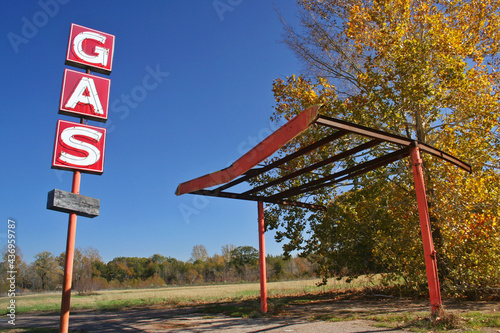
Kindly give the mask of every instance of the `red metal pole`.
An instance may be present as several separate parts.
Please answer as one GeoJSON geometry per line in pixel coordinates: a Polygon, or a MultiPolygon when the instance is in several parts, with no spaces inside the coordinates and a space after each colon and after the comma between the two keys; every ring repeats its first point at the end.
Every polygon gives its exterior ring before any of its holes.
{"type": "Polygon", "coordinates": [[[258,205],[258,218],[259,240],[259,256],[260,278],[261,304],[261,312],[266,314],[267,310],[267,283],[266,264],[265,241],[264,211],[263,206],[263,202],[259,200],[258,205]]]}
{"type": "MultiPolygon", "coordinates": [[[[69,217],[67,239],[65,258],[62,299],[61,303],[60,326],[59,333],[68,333],[69,327],[70,303],[71,297],[72,283],[73,267],[76,232],[77,217],[76,213],[70,213],[69,217]]],[[[72,193],[79,194],[80,190],[81,175],[81,171],[74,171],[73,176],[72,189],[72,193]]],[[[85,123],[85,119],[81,118],[80,123],[85,123]]]]}
{"type": "MultiPolygon", "coordinates": [[[[64,271],[63,288],[60,321],[60,333],[67,333],[69,328],[70,301],[71,297],[72,281],[73,265],[75,244],[77,216],[75,213],[70,213],[69,218],[67,240],[64,271]]],[[[81,173],[75,170],[73,176],[72,193],[79,194],[80,187],[81,173]]]]}
{"type": "Polygon", "coordinates": [[[419,215],[424,251],[425,260],[431,306],[431,312],[433,316],[439,316],[443,314],[443,310],[437,266],[436,252],[434,246],[430,226],[428,205],[423,174],[422,163],[418,146],[417,143],[410,148],[410,153],[412,165],[419,215]]]}

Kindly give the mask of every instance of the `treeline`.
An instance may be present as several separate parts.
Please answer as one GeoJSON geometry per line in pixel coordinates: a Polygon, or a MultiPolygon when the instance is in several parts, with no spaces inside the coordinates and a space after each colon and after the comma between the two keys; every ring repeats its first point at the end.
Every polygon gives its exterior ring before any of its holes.
{"type": "MultiPolygon", "coordinates": [[[[158,287],[172,285],[184,285],[222,283],[253,282],[259,280],[259,255],[257,250],[250,246],[242,246],[226,245],[222,247],[221,254],[210,256],[203,245],[195,245],[192,251],[191,258],[185,262],[171,257],[155,254],[150,257],[117,257],[107,263],[103,262],[98,250],[93,248],[75,249],[73,277],[73,290],[83,293],[96,290],[109,289],[158,287]]],[[[34,261],[29,265],[24,262],[18,250],[15,261],[16,283],[16,288],[22,291],[46,291],[59,290],[62,285],[64,260],[64,253],[58,256],[46,251],[37,254],[34,261]]],[[[286,258],[282,256],[276,256],[268,255],[266,259],[267,263],[267,275],[268,281],[273,281],[314,277],[315,266],[308,258],[296,257],[286,258]]],[[[4,254],[0,274],[0,293],[6,293],[9,289],[9,280],[5,280],[11,272],[8,256],[4,254]]]]}

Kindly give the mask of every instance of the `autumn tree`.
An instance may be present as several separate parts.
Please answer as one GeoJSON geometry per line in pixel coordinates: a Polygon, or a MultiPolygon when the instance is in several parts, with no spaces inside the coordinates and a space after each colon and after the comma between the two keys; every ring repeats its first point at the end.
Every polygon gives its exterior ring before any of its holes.
{"type": "MultiPolygon", "coordinates": [[[[423,155],[434,242],[438,253],[440,277],[449,291],[498,285],[500,268],[499,192],[500,183],[499,86],[500,4],[499,0],[348,0],[298,0],[301,13],[300,28],[294,28],[284,23],[285,31],[284,41],[304,64],[304,74],[275,80],[273,88],[277,104],[272,119],[279,123],[292,117],[305,108],[314,104],[324,104],[321,112],[330,116],[404,136],[432,145],[472,164],[473,173],[469,176],[435,158],[423,155]]],[[[319,271],[325,278],[336,274],[345,266],[352,274],[385,270],[403,278],[413,290],[425,290],[425,272],[416,205],[409,161],[405,159],[335,187],[316,191],[307,199],[328,206],[328,213],[306,213],[302,209],[274,207],[265,212],[269,229],[277,228],[277,239],[284,242],[285,253],[298,250],[316,257],[319,271]]],[[[339,140],[318,152],[288,165],[288,170],[311,164],[319,158],[332,155],[359,143],[360,137],[349,140],[339,140]]],[[[322,134],[316,128],[284,147],[283,153],[291,152],[315,140],[322,134]]],[[[332,172],[332,166],[294,180],[292,186],[332,172]]],[[[288,171],[284,170],[262,176],[260,183],[281,176],[288,171]]],[[[381,145],[371,152],[375,156],[385,153],[389,147],[381,145]]],[[[344,167],[364,159],[363,154],[346,161],[344,167]]]]}
{"type": "MultiPolygon", "coordinates": [[[[98,250],[92,247],[88,247],[86,248],[76,248],[74,253],[73,276],[73,289],[82,292],[92,292],[94,289],[94,277],[100,276],[100,272],[96,268],[103,264],[101,260],[102,260],[98,250]]],[[[64,267],[65,257],[65,253],[62,253],[57,259],[59,266],[64,267]]]]}
{"type": "Polygon", "coordinates": [[[198,244],[193,247],[191,255],[191,259],[193,262],[200,261],[204,262],[205,261],[209,258],[208,252],[205,247],[204,245],[200,245],[198,244]]]}
{"type": "Polygon", "coordinates": [[[16,288],[25,288],[27,285],[27,271],[28,267],[26,263],[24,262],[22,253],[19,247],[16,247],[14,252],[6,246],[3,250],[2,259],[0,263],[0,293],[6,293],[11,287],[11,282],[15,281],[16,288]],[[11,279],[13,275],[16,279],[11,279]]]}
{"type": "Polygon", "coordinates": [[[221,251],[222,252],[221,254],[223,258],[226,263],[229,263],[231,259],[231,254],[234,249],[235,251],[236,246],[233,244],[227,244],[222,246],[221,251]]]}
{"type": "Polygon", "coordinates": [[[226,244],[222,246],[221,251],[221,255],[224,261],[224,272],[223,281],[226,282],[227,280],[232,278],[230,260],[231,262],[231,252],[237,247],[233,244],[226,244]]]}

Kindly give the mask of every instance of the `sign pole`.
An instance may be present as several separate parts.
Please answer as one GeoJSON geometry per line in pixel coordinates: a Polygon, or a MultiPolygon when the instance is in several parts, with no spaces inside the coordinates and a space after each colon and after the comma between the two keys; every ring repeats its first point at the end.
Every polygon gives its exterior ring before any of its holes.
{"type": "MultiPolygon", "coordinates": [[[[67,239],[65,258],[62,298],[60,320],[60,333],[67,333],[69,328],[70,303],[71,297],[72,285],[73,269],[74,255],[76,235],[77,215],[76,213],[70,213],[69,216],[67,239]]],[[[76,170],[73,172],[72,193],[79,194],[80,190],[81,176],[81,172],[76,170]]],[[[84,118],[81,118],[80,123],[84,124],[85,122],[84,118]]],[[[87,70],[87,74],[91,71],[87,70]]]]}
{"type": "Polygon", "coordinates": [[[423,173],[422,162],[417,142],[410,147],[410,153],[412,165],[418,207],[420,224],[424,250],[425,262],[426,267],[431,306],[431,312],[433,316],[438,316],[442,315],[444,311],[443,309],[438,274],[436,253],[433,242],[430,226],[428,207],[423,173]]]}
{"type": "Polygon", "coordinates": [[[264,215],[263,202],[259,200],[258,205],[258,212],[259,246],[259,256],[260,278],[260,282],[261,304],[261,313],[267,313],[267,283],[266,264],[265,241],[265,232],[264,215]]]}
{"type": "MultiPolygon", "coordinates": [[[[60,320],[60,333],[68,333],[69,324],[70,304],[72,285],[73,265],[75,244],[76,232],[77,217],[76,213],[70,213],[69,218],[67,240],[64,271],[63,289],[60,320]]],[[[72,193],[79,194],[79,189],[81,173],[78,171],[74,171],[73,180],[72,193]]]]}

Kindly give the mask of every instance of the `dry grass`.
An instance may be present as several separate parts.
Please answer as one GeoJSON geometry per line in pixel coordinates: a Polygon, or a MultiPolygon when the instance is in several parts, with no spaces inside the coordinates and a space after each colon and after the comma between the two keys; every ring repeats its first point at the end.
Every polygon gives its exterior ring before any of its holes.
{"type": "MultiPolygon", "coordinates": [[[[99,291],[86,296],[82,296],[74,293],[71,300],[71,309],[114,309],[126,306],[167,305],[197,304],[206,302],[243,299],[258,296],[260,291],[260,283],[247,283],[245,284],[232,284],[176,287],[171,287],[148,289],[111,290],[99,291]]],[[[274,282],[268,282],[268,295],[289,295],[322,291],[335,290],[373,285],[373,279],[362,277],[348,284],[343,280],[338,281],[333,279],[325,286],[317,287],[316,284],[321,280],[313,279],[296,281],[274,282]]],[[[61,292],[57,293],[45,293],[22,295],[16,296],[16,309],[17,313],[45,311],[59,311],[61,299],[61,292]]],[[[5,309],[10,299],[3,296],[0,300],[0,307],[5,309]]]]}

